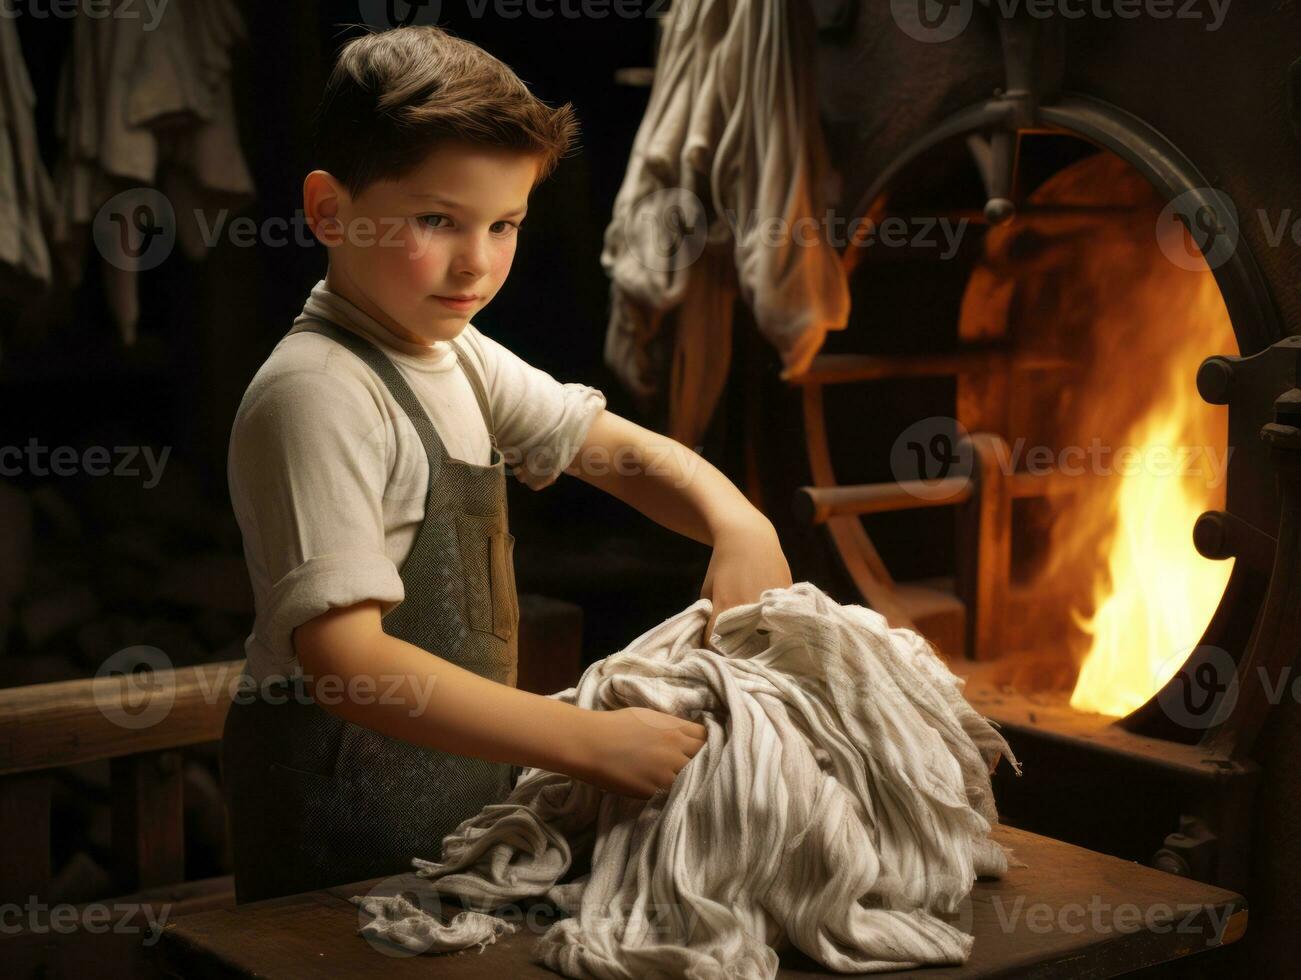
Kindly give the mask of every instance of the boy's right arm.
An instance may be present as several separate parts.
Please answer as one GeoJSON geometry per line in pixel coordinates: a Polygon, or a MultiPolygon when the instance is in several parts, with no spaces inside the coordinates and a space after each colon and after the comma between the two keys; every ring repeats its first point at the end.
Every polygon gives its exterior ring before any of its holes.
{"type": "Polygon", "coordinates": [[[293,648],[321,706],[344,719],[390,736],[449,753],[564,773],[611,792],[644,799],[671,785],[677,774],[704,744],[704,726],[644,707],[596,712],[491,681],[382,631],[379,601],[369,601],[331,610],[293,629],[293,648]]]}

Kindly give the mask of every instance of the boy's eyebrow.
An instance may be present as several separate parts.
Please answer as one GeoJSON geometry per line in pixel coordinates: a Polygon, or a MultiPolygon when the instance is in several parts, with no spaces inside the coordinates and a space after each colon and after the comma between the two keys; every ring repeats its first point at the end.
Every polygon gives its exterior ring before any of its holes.
{"type": "MultiPolygon", "coordinates": [[[[454,208],[458,208],[463,207],[458,202],[438,196],[440,195],[429,193],[412,193],[408,192],[407,196],[424,200],[437,204],[454,208]]],[[[525,205],[503,215],[507,217],[524,216],[527,212],[527,206],[525,205]]]]}

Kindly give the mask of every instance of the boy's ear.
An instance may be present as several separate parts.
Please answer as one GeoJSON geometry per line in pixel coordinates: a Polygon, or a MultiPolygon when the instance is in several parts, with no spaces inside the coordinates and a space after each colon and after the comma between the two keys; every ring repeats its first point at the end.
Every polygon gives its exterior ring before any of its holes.
{"type": "Polygon", "coordinates": [[[352,204],[348,191],[331,174],[323,170],[314,170],[307,175],[304,182],[304,210],[307,222],[316,238],[327,247],[339,245],[344,239],[344,216],[352,204]]]}

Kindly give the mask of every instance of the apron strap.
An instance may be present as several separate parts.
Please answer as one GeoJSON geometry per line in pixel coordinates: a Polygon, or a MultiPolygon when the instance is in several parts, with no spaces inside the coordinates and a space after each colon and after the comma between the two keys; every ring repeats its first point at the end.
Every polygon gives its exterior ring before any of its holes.
{"type": "Polygon", "coordinates": [[[450,343],[473,389],[486,425],[492,447],[498,449],[495,427],[491,412],[491,408],[482,379],[472,360],[456,341],[452,339],[450,343]]]}
{"type": "Polygon", "coordinates": [[[320,333],[338,342],[357,356],[375,372],[408,417],[420,438],[431,466],[431,494],[434,481],[432,477],[442,465],[443,460],[449,457],[443,443],[423,406],[398,369],[378,347],[368,340],[322,317],[314,316],[301,326],[296,326],[295,331],[320,333]]]}

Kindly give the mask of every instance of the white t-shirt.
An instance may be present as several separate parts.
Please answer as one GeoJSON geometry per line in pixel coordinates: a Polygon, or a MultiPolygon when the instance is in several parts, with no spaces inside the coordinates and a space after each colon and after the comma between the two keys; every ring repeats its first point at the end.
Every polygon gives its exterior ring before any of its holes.
{"type": "MultiPolygon", "coordinates": [[[[405,598],[399,572],[424,516],[429,466],[417,432],[378,376],[355,355],[331,339],[313,332],[289,333],[277,344],[246,390],[232,428],[228,457],[228,482],[234,512],[241,531],[255,602],[255,622],[245,645],[249,671],[256,680],[293,673],[299,668],[291,643],[291,630],[330,609],[375,599],[386,613],[405,598]]],[[[467,324],[456,343],[473,361],[483,381],[508,471],[534,490],[550,485],[573,459],[606,400],[600,390],[577,383],[562,384],[467,324]]],[[[375,342],[396,366],[423,405],[451,458],[486,466],[492,460],[489,434],[470,383],[448,341],[423,346],[402,340],[321,282],[314,288],[304,308],[304,317],[324,317],[375,342]]]]}

